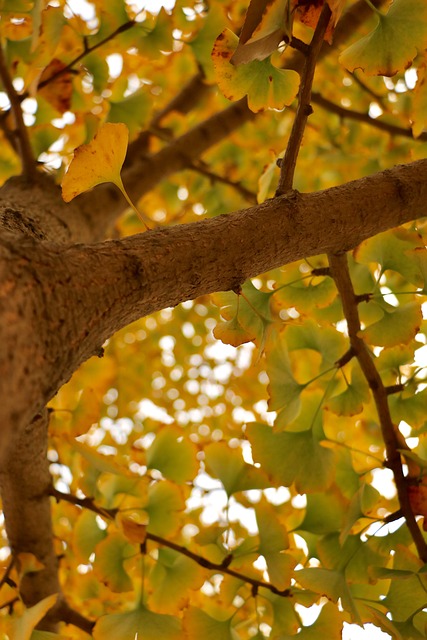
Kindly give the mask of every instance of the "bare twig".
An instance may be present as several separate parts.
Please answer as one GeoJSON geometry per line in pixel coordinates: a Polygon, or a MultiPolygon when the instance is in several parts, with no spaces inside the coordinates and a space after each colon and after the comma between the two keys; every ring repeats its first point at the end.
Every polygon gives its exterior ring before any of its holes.
{"type": "Polygon", "coordinates": [[[28,135],[28,131],[23,119],[21,104],[22,97],[18,95],[13,85],[5,59],[2,45],[0,44],[0,76],[5,90],[10,101],[14,121],[15,131],[18,141],[18,147],[23,169],[22,173],[25,177],[30,178],[34,177],[36,170],[36,165],[28,135]]]}
{"type": "Polygon", "coordinates": [[[320,93],[312,92],[312,102],[330,112],[340,116],[344,119],[346,118],[358,121],[390,134],[406,137],[418,141],[427,141],[427,132],[423,132],[415,139],[411,129],[402,127],[370,117],[368,114],[345,108],[323,97],[320,93]]]}
{"type": "Polygon", "coordinates": [[[301,83],[298,98],[298,106],[297,110],[284,158],[281,164],[281,173],[277,190],[276,196],[282,195],[289,191],[292,187],[296,164],[308,116],[312,113],[311,100],[312,85],[317,61],[323,42],[324,37],[331,15],[331,11],[328,4],[325,3],[320,16],[309,47],[301,79],[301,83]]]}
{"type": "Polygon", "coordinates": [[[381,431],[386,451],[386,464],[393,472],[401,511],[405,518],[409,530],[416,546],[419,557],[427,563],[427,545],[415,519],[410,503],[399,450],[408,446],[400,440],[392,421],[388,404],[388,392],[375,365],[373,357],[367,346],[360,336],[361,328],[356,298],[348,267],[347,257],[345,253],[339,255],[331,253],[328,257],[332,275],[335,281],[340,297],[348,328],[348,333],[351,347],[359,363],[373,395],[379,419],[381,431]]]}
{"type": "Polygon", "coordinates": [[[137,24],[134,20],[129,20],[129,21],[119,26],[118,28],[103,39],[91,46],[85,44],[83,52],[77,56],[66,66],[39,84],[37,89],[41,89],[54,81],[61,76],[72,71],[74,66],[88,55],[105,44],[113,39],[118,35],[125,32],[137,24]]]}

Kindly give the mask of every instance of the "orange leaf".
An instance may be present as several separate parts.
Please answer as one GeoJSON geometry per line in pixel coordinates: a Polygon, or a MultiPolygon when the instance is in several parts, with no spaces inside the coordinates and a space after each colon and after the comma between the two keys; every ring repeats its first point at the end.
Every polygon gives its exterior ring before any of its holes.
{"type": "Polygon", "coordinates": [[[39,85],[48,81],[50,82],[39,90],[39,94],[43,96],[58,112],[62,114],[70,110],[73,87],[72,86],[72,76],[69,71],[62,73],[56,77],[55,76],[65,69],[66,65],[58,59],[53,59],[44,70],[39,81],[39,85]],[[49,79],[54,78],[53,81],[49,79]]]}

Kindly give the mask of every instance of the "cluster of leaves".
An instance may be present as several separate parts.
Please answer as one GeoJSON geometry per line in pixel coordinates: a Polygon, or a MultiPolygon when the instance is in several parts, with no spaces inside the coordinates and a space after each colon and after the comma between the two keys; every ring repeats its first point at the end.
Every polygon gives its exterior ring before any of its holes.
{"type": "MultiPolygon", "coordinates": [[[[213,640],[340,638],[343,622],[372,622],[395,638],[426,638],[426,572],[405,522],[389,527],[400,506],[387,468],[380,422],[367,380],[355,358],[350,357],[342,306],[325,255],[287,266],[245,284],[240,293],[219,293],[146,318],[118,333],[107,345],[104,359],[88,361],[52,402],[49,457],[53,479],[53,516],[63,590],[78,610],[95,622],[93,637],[105,640],[123,638],[213,640]],[[305,626],[303,608],[320,602],[321,612],[313,624],[305,626]]],[[[242,192],[261,201],[273,194],[278,173],[276,158],[282,154],[294,115],[283,107],[294,102],[299,82],[297,72],[285,68],[291,48],[235,67],[231,62],[247,3],[178,0],[171,11],[152,15],[120,0],[93,3],[93,19],[82,19],[62,1],[1,0],[1,35],[5,58],[27,101],[29,138],[34,156],[41,161],[68,161],[74,148],[89,141],[102,123],[125,123],[133,140],[146,127],[148,153],[227,104],[215,83],[229,100],[246,96],[253,111],[274,108],[206,154],[204,165],[176,176],[146,195],[139,205],[156,223],[167,224],[225,212],[243,205],[242,192]],[[157,127],[156,115],[178,92],[183,80],[202,69],[209,89],[189,112],[169,112],[157,127]],[[205,167],[213,168],[219,181],[213,185],[205,167]],[[114,69],[112,55],[120,56],[121,72],[114,69]]],[[[303,192],[323,188],[425,155],[425,57],[427,9],[414,0],[396,0],[388,11],[375,15],[341,57],[341,67],[333,55],[319,63],[315,86],[332,109],[319,110],[307,128],[294,185],[303,192]],[[419,80],[411,91],[404,70],[412,63],[419,80]],[[407,137],[391,136],[386,126],[391,123],[407,137]],[[375,108],[384,114],[377,123],[368,113],[375,108]],[[353,111],[367,116],[352,120],[353,111]]],[[[411,471],[414,512],[425,515],[422,487],[427,464],[425,367],[419,353],[427,342],[427,329],[421,309],[427,289],[426,227],[422,221],[365,241],[351,256],[349,266],[362,326],[361,335],[390,394],[389,405],[393,422],[407,439],[404,459],[411,471]]],[[[31,630],[54,602],[53,597],[27,611],[17,599],[16,584],[25,572],[38,570],[34,558],[25,556],[9,573],[7,550],[2,556],[6,575],[0,590],[0,630],[7,634],[11,618],[22,639],[47,637],[31,630]]],[[[0,174],[3,180],[20,169],[8,109],[2,116],[0,174]]],[[[125,235],[142,229],[132,214],[120,222],[115,232],[125,235]]],[[[277,29],[268,10],[254,41],[277,29]]],[[[296,21],[292,35],[309,43],[312,30],[296,21]]],[[[83,631],[67,627],[57,638],[80,638],[83,631]]],[[[102,177],[119,184],[121,163],[102,177]]]]}

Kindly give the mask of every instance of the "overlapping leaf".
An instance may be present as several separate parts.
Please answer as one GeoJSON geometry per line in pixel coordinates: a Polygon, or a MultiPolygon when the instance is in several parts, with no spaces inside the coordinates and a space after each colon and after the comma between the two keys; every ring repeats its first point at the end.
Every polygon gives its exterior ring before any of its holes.
{"type": "Polygon", "coordinates": [[[249,108],[255,112],[265,109],[282,109],[286,106],[291,104],[297,93],[299,85],[299,76],[295,71],[280,69],[276,67],[268,60],[250,62],[238,67],[233,66],[230,62],[237,45],[237,37],[227,29],[216,39],[212,54],[216,80],[223,94],[230,100],[238,100],[247,95],[249,108]]]}
{"type": "Polygon", "coordinates": [[[110,640],[142,638],[145,640],[176,640],[181,640],[182,636],[181,624],[179,619],[170,615],[160,614],[150,611],[141,605],[139,608],[129,612],[107,615],[100,617],[95,626],[93,632],[93,637],[97,640],[110,640]]]}
{"type": "Polygon", "coordinates": [[[395,0],[386,15],[378,12],[378,23],[375,29],[366,36],[352,45],[341,54],[340,59],[341,63],[351,71],[361,67],[368,75],[380,75],[391,76],[408,68],[418,52],[423,50],[427,44],[427,31],[425,27],[427,20],[427,6],[417,0],[395,0]]]}
{"type": "Polygon", "coordinates": [[[334,456],[332,451],[322,446],[309,430],[296,433],[274,433],[270,427],[259,423],[251,423],[247,428],[247,435],[252,447],[254,459],[259,462],[276,486],[290,486],[293,482],[299,493],[320,491],[329,487],[334,477],[334,456]]]}

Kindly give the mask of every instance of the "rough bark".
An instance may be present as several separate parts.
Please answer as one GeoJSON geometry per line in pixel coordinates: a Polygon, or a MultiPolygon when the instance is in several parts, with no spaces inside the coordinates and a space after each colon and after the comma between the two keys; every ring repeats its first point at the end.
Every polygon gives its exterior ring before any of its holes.
{"type": "MultiPolygon", "coordinates": [[[[304,257],[318,254],[349,250],[371,235],[424,215],[427,198],[427,161],[422,160],[320,192],[308,194],[293,193],[269,200],[261,205],[199,222],[146,232],[126,239],[93,244],[57,244],[29,236],[17,242],[14,233],[0,236],[0,316],[8,320],[0,324],[0,375],[3,382],[0,397],[0,417],[2,445],[6,442],[7,434],[19,430],[38,413],[84,360],[100,352],[103,342],[121,327],[147,314],[211,292],[236,288],[248,278],[304,257]]],[[[66,205],[59,204],[59,209],[66,210],[66,205]]]]}

